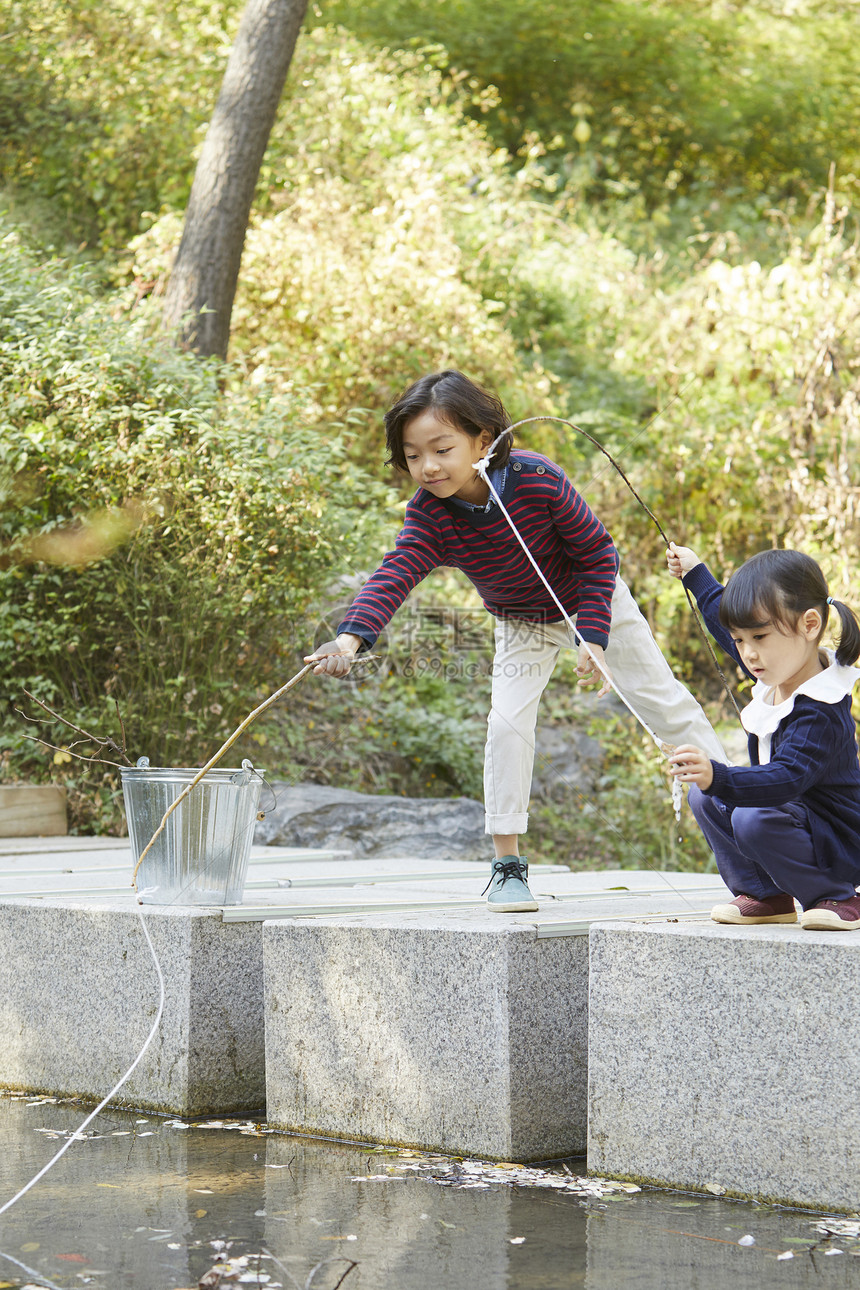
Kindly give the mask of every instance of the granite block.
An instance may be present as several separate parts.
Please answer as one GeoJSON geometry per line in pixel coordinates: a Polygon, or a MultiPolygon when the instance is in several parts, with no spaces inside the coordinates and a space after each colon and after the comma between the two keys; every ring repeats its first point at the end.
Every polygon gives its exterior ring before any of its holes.
{"type": "Polygon", "coordinates": [[[581,935],[540,940],[528,915],[488,915],[481,910],[475,915],[403,913],[266,922],[263,932],[266,1034],[267,1108],[269,1123],[292,1131],[522,1161],[562,1157],[581,1152],[585,1143],[587,942],[581,935]]]}
{"type": "Polygon", "coordinates": [[[712,924],[614,924],[593,927],[590,934],[588,1157],[590,1172],[696,1190],[715,1183],[733,1196],[839,1211],[855,1211],[860,1203],[860,1143],[853,1135],[853,1107],[860,1078],[860,1026],[854,1002],[860,991],[860,934],[849,932],[809,932],[793,926],[735,928],[712,924]]]}
{"type": "MultiPolygon", "coordinates": [[[[159,1000],[157,976],[141,925],[140,910],[131,896],[111,903],[26,899],[0,903],[0,1086],[101,1100],[131,1064],[152,1027],[159,1000]]],[[[148,1051],[118,1095],[116,1103],[188,1115],[253,1111],[264,1106],[265,1094],[261,939],[259,923],[223,925],[219,911],[187,907],[147,907],[144,914],[165,978],[166,996],[162,1023],[148,1051]]]]}

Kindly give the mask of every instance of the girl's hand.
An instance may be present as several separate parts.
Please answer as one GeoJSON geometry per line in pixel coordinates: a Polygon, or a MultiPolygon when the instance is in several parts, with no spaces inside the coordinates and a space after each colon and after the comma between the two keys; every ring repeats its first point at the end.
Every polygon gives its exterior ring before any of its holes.
{"type": "Polygon", "coordinates": [[[690,745],[681,745],[674,750],[669,757],[671,775],[683,782],[694,783],[703,791],[707,790],[713,782],[713,768],[711,760],[703,750],[690,745]]]}
{"type": "Polygon", "coordinates": [[[362,643],[361,638],[348,633],[343,633],[334,640],[324,643],[313,654],[304,657],[305,664],[320,659],[319,663],[313,670],[314,674],[325,674],[337,677],[343,677],[349,673],[352,662],[362,643]]]}
{"type": "Polygon", "coordinates": [[[700,558],[689,548],[678,545],[672,541],[669,546],[666,553],[669,572],[675,577],[680,579],[701,563],[700,558]]]}
{"type": "Polygon", "coordinates": [[[590,684],[599,678],[602,683],[597,697],[601,697],[611,691],[611,684],[595,665],[589,651],[607,674],[612,676],[605,662],[604,652],[601,646],[589,642],[586,650],[585,644],[580,645],[576,670],[576,674],[580,679],[578,684],[582,686],[590,684]]]}

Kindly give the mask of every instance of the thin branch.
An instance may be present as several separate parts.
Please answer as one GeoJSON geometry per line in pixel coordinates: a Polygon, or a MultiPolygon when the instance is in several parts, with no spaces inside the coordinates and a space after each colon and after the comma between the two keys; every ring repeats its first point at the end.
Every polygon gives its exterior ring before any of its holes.
{"type": "Polygon", "coordinates": [[[125,727],[122,718],[118,700],[114,698],[115,707],[117,719],[119,723],[121,733],[122,745],[121,751],[123,756],[127,759],[127,747],[125,727]]]}
{"type": "MultiPolygon", "coordinates": [[[[72,751],[68,748],[57,746],[37,737],[26,734],[22,732],[21,737],[37,743],[48,749],[62,753],[81,761],[102,765],[109,765],[114,766],[120,769],[124,769],[123,764],[101,757],[87,757],[83,755],[72,751]]],[[[127,762],[126,765],[131,764],[127,762]]]]}
{"type": "Polygon", "coordinates": [[[343,1283],[348,1275],[358,1266],[358,1262],[353,1260],[348,1261],[350,1265],[346,1270],[335,1285],[334,1290],[339,1290],[339,1288],[343,1283]]]}
{"type": "MultiPolygon", "coordinates": [[[[317,1272],[322,1268],[332,1263],[341,1261],[340,1257],[321,1261],[312,1269],[305,1283],[304,1290],[311,1290],[312,1284],[317,1272]]],[[[348,1260],[344,1259],[349,1265],[336,1284],[333,1290],[337,1290],[354,1268],[358,1266],[358,1262],[353,1260],[348,1260]]]]}
{"type": "MultiPolygon", "coordinates": [[[[55,720],[73,730],[98,747],[121,753],[127,766],[133,765],[126,755],[123,731],[123,746],[121,747],[111,738],[102,738],[90,733],[56,712],[30,692],[24,688],[23,693],[46,712],[55,720]]],[[[15,709],[28,720],[35,720],[23,713],[20,709],[15,709]]]]}

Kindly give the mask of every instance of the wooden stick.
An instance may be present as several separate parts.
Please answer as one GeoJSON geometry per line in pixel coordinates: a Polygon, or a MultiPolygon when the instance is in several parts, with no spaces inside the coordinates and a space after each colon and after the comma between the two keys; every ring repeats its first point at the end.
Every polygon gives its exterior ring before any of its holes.
{"type": "MultiPolygon", "coordinates": [[[[155,832],[140,855],[132,875],[132,886],[136,888],[136,878],[143,860],[157,838],[163,831],[169,817],[190,792],[217,763],[225,753],[248,728],[256,718],[265,711],[316,667],[320,660],[315,659],[303,667],[300,671],[248,715],[169,807],[155,832]]],[[[353,660],[353,664],[374,661],[379,656],[367,654],[353,660]]]]}

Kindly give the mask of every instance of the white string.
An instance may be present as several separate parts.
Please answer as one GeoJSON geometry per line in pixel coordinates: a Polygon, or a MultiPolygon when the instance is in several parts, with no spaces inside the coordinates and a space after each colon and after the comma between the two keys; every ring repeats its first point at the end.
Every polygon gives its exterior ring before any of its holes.
{"type": "Polygon", "coordinates": [[[156,1017],[146,1040],[129,1068],[112,1089],[42,1169],[15,1195],[0,1208],[0,1215],[6,1212],[38,1182],[56,1163],[75,1141],[81,1140],[84,1131],[126,1082],[142,1059],[157,1031],[161,1021],[165,1002],[165,984],[160,964],[142,913],[138,910],[143,931],[153,959],[159,983],[160,997],[156,1017]]]}
{"type": "Polygon", "coordinates": [[[664,741],[658,736],[617,687],[608,671],[601,663],[591,649],[589,644],[578,632],[568,614],[544,575],[526,543],[517,529],[488,475],[488,466],[497,445],[503,436],[513,432],[513,426],[504,430],[492,443],[485,457],[474,463],[474,468],[488,486],[491,495],[501,511],[535,571],[557,607],[574,639],[585,651],[598,671],[632,714],[652,739],[660,751],[665,755],[664,741]]]}
{"type": "Polygon", "coordinates": [[[40,1272],[36,1271],[16,1258],[0,1250],[0,1258],[9,1261],[24,1270],[29,1276],[34,1278],[38,1281],[39,1285],[47,1288],[47,1290],[64,1290],[40,1272]]]}

